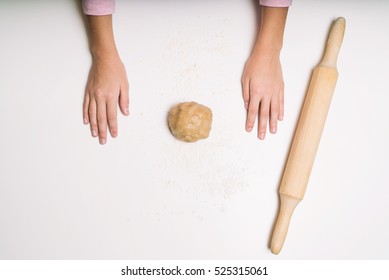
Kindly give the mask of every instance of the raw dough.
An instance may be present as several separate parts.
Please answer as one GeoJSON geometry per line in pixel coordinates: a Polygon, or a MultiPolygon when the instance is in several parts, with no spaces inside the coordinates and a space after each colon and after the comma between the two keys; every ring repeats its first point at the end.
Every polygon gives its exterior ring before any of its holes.
{"type": "Polygon", "coordinates": [[[169,127],[173,135],[178,139],[187,142],[195,142],[198,140],[207,138],[211,129],[212,121],[212,111],[207,107],[203,105],[199,104],[195,102],[183,102],[185,103],[180,103],[173,107],[169,112],[168,121],[169,127]]]}

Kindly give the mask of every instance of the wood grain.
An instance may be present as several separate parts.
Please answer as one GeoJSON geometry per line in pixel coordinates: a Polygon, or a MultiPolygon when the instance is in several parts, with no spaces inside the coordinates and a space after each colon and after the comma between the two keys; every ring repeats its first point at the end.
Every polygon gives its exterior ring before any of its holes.
{"type": "Polygon", "coordinates": [[[328,38],[325,52],[323,58],[317,67],[315,67],[305,99],[296,130],[283,175],[279,191],[281,202],[280,210],[273,233],[271,244],[271,249],[272,253],[277,254],[281,251],[286,237],[290,221],[295,208],[304,196],[316,155],[322,133],[338,77],[337,65],[337,58],[343,38],[345,29],[345,18],[338,18],[333,24],[328,38]]]}

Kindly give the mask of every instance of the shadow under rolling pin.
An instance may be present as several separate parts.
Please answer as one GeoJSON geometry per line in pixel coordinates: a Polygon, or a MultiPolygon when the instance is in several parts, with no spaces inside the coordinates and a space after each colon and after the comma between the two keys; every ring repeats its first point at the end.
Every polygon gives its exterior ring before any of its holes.
{"type": "Polygon", "coordinates": [[[271,249],[272,253],[277,254],[281,251],[287,234],[290,220],[295,209],[299,202],[303,199],[308,182],[326,119],[338,76],[337,65],[337,58],[342,43],[345,30],[345,18],[339,17],[333,24],[328,38],[324,55],[320,63],[314,69],[293,140],[288,159],[285,168],[279,190],[281,204],[277,220],[274,229],[271,242],[271,249]]]}

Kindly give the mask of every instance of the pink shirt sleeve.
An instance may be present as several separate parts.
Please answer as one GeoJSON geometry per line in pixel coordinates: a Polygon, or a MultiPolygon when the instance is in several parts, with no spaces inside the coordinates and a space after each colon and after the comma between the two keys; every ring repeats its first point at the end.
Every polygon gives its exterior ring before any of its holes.
{"type": "Polygon", "coordinates": [[[97,16],[113,14],[115,10],[115,0],[82,0],[82,4],[84,13],[88,15],[93,15],[97,16]]]}
{"type": "Polygon", "coordinates": [[[288,7],[292,4],[292,0],[259,0],[260,5],[264,6],[275,7],[288,7]]]}
{"type": "MultiPolygon", "coordinates": [[[[115,0],[83,0],[82,2],[83,6],[83,10],[85,14],[90,15],[104,15],[113,14],[115,10],[115,0]]],[[[259,0],[260,5],[274,7],[289,7],[292,3],[293,0],[259,0]]]]}

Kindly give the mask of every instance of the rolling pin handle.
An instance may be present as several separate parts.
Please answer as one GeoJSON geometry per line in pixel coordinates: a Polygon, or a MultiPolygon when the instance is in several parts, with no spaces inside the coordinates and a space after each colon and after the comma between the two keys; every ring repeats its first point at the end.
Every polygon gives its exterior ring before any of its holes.
{"type": "Polygon", "coordinates": [[[281,250],[285,241],[290,221],[293,213],[296,207],[301,200],[302,199],[295,198],[284,194],[280,194],[281,203],[280,210],[276,224],[274,229],[272,238],[271,243],[271,252],[274,254],[278,254],[281,250]]]}
{"type": "Polygon", "coordinates": [[[344,18],[342,17],[338,17],[333,24],[328,38],[326,47],[324,55],[322,60],[319,65],[320,66],[324,66],[328,67],[337,68],[337,59],[338,55],[343,39],[345,31],[345,26],[346,22],[344,18]]]}

